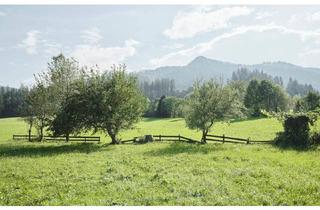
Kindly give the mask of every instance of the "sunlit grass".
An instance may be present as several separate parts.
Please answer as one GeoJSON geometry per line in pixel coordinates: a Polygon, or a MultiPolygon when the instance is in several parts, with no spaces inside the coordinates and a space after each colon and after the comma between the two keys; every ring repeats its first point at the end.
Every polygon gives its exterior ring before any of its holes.
{"type": "MultiPolygon", "coordinates": [[[[26,141],[14,141],[10,139],[13,133],[26,133],[27,128],[21,120],[12,119],[0,119],[0,205],[320,205],[320,163],[318,159],[320,152],[317,148],[307,151],[284,150],[268,145],[255,145],[213,144],[201,145],[182,143],[152,143],[140,145],[119,145],[62,143],[30,143],[26,141]]],[[[217,124],[213,133],[250,138],[257,140],[267,140],[274,137],[276,132],[281,130],[281,124],[273,119],[256,119],[228,124],[217,124]]],[[[183,119],[145,119],[137,125],[137,129],[124,132],[121,135],[123,139],[144,134],[179,134],[196,138],[200,138],[200,133],[186,128],[183,119]]]]}

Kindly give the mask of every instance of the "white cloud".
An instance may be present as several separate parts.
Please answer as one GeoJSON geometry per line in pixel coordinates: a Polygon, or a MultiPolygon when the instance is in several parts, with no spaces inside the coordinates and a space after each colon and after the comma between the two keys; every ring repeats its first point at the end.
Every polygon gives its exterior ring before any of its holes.
{"type": "Polygon", "coordinates": [[[320,49],[310,49],[306,51],[305,51],[299,54],[302,56],[307,56],[313,54],[320,54],[320,49]]]}
{"type": "Polygon", "coordinates": [[[103,39],[103,36],[101,34],[99,29],[97,28],[93,28],[91,29],[82,31],[81,33],[81,37],[85,43],[90,44],[96,44],[103,39]]]}
{"type": "Polygon", "coordinates": [[[312,14],[307,14],[307,20],[312,21],[320,21],[320,12],[316,12],[312,14]]]}
{"type": "Polygon", "coordinates": [[[136,50],[135,46],[140,43],[134,40],[126,40],[124,46],[118,47],[103,47],[99,45],[78,45],[71,54],[71,56],[75,58],[79,61],[80,65],[85,65],[91,67],[97,65],[101,68],[109,68],[111,65],[116,64],[123,63],[127,58],[132,56],[136,54],[136,50]]]}
{"type": "Polygon", "coordinates": [[[167,45],[163,45],[162,48],[167,49],[172,49],[170,50],[175,49],[180,49],[184,47],[184,44],[180,43],[173,43],[175,44],[167,45]]]}
{"type": "Polygon", "coordinates": [[[53,56],[58,54],[62,52],[63,48],[61,44],[51,40],[44,39],[43,37],[43,33],[37,30],[33,30],[28,32],[27,31],[26,38],[22,40],[22,42],[16,47],[24,49],[27,54],[31,55],[35,55],[41,53],[45,54],[46,55],[53,56]]]}
{"type": "Polygon", "coordinates": [[[77,45],[74,49],[70,54],[71,56],[75,58],[79,61],[80,65],[85,65],[91,67],[98,65],[101,68],[108,68],[112,65],[121,63],[127,58],[136,54],[136,47],[140,44],[138,41],[131,39],[125,40],[124,46],[108,47],[102,47],[99,43],[103,38],[98,28],[92,28],[94,29],[86,30],[81,32],[81,37],[83,40],[84,44],[80,45],[77,45]]]}
{"type": "Polygon", "coordinates": [[[253,11],[253,9],[245,7],[240,7],[228,7],[216,10],[214,10],[210,7],[205,7],[197,8],[190,12],[180,12],[174,19],[171,28],[165,30],[164,33],[167,36],[172,39],[190,38],[198,34],[199,34],[227,27],[230,23],[229,22],[231,18],[239,16],[243,16],[251,14],[253,11]]]}
{"type": "Polygon", "coordinates": [[[51,42],[46,40],[43,40],[43,49],[44,53],[48,54],[46,55],[54,56],[60,54],[58,53],[62,53],[62,50],[63,48],[61,44],[55,42],[51,42]]]}
{"type": "Polygon", "coordinates": [[[270,31],[274,30],[284,34],[292,34],[296,35],[303,41],[310,39],[318,39],[320,36],[320,32],[316,31],[307,31],[291,29],[278,25],[272,23],[265,25],[261,25],[241,26],[234,29],[229,32],[221,34],[221,35],[214,38],[207,42],[199,43],[192,47],[178,51],[170,53],[159,58],[151,59],[150,64],[154,67],[173,65],[184,65],[189,62],[195,57],[201,55],[205,55],[206,52],[213,49],[215,44],[223,40],[250,32],[261,32],[270,31]]]}
{"type": "Polygon", "coordinates": [[[126,40],[125,43],[126,46],[131,47],[140,45],[140,42],[137,41],[132,39],[128,39],[130,40],[126,40]]]}
{"type": "Polygon", "coordinates": [[[316,66],[316,67],[320,66],[320,62],[319,58],[320,54],[320,49],[309,49],[299,54],[299,61],[301,65],[308,66],[316,66]]]}
{"type": "Polygon", "coordinates": [[[2,11],[0,11],[0,16],[5,17],[3,16],[7,16],[7,13],[6,13],[2,11]]]}
{"type": "Polygon", "coordinates": [[[40,32],[36,30],[34,30],[27,32],[26,37],[26,38],[22,40],[22,42],[17,46],[24,49],[25,49],[26,53],[31,55],[39,53],[38,52],[38,46],[40,42],[40,32]]]}
{"type": "Polygon", "coordinates": [[[319,12],[309,13],[300,13],[291,15],[288,21],[288,24],[294,26],[298,26],[298,27],[302,25],[302,26],[306,24],[313,24],[315,22],[319,22],[320,20],[320,10],[319,12]]]}
{"type": "Polygon", "coordinates": [[[258,20],[263,19],[268,17],[272,17],[273,15],[273,13],[269,12],[259,12],[258,14],[257,12],[256,19],[258,20]]]}

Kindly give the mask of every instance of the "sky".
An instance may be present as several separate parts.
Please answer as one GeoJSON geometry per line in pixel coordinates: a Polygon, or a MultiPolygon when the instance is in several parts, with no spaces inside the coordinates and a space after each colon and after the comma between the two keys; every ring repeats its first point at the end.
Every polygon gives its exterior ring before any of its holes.
{"type": "Polygon", "coordinates": [[[52,57],[61,53],[69,57],[74,57],[81,65],[92,66],[97,64],[102,71],[109,69],[112,64],[126,63],[128,71],[137,71],[147,69],[152,69],[162,66],[185,65],[198,56],[203,56],[214,59],[242,64],[252,64],[281,61],[309,67],[320,67],[320,6],[287,6],[209,5],[181,5],[141,6],[137,5],[129,6],[113,6],[109,5],[97,6],[24,6],[20,5],[12,6],[0,5],[0,86],[7,86],[18,87],[22,84],[30,84],[33,80],[33,75],[45,70],[52,57]]]}

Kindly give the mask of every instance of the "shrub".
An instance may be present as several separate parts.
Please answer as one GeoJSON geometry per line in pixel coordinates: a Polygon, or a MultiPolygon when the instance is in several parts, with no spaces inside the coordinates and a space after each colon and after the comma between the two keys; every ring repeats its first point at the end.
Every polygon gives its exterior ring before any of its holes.
{"type": "Polygon", "coordinates": [[[276,140],[276,144],[280,146],[290,146],[301,147],[305,147],[309,146],[312,142],[312,140],[310,137],[310,123],[312,123],[312,120],[308,115],[304,114],[297,114],[295,115],[286,115],[284,120],[283,123],[284,128],[284,132],[282,132],[278,133],[276,140]]]}
{"type": "Polygon", "coordinates": [[[311,135],[311,140],[312,144],[320,144],[320,133],[318,132],[313,132],[311,135]]]}

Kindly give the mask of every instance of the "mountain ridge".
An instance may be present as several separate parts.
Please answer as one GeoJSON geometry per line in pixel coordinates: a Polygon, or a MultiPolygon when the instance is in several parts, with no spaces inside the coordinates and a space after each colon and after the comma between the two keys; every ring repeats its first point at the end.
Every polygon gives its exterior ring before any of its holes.
{"type": "Polygon", "coordinates": [[[251,71],[256,70],[261,70],[265,73],[269,74],[272,76],[279,76],[283,78],[286,85],[290,77],[297,80],[301,83],[305,83],[310,84],[320,91],[320,68],[298,66],[290,63],[281,61],[271,62],[265,62],[258,64],[238,64],[230,62],[217,60],[202,56],[198,56],[184,66],[164,66],[153,69],[147,69],[137,72],[137,75],[140,80],[152,80],[166,78],[175,79],[176,89],[185,89],[192,86],[193,82],[198,79],[207,80],[213,78],[221,77],[224,79],[230,79],[233,72],[242,67],[251,71]]]}

